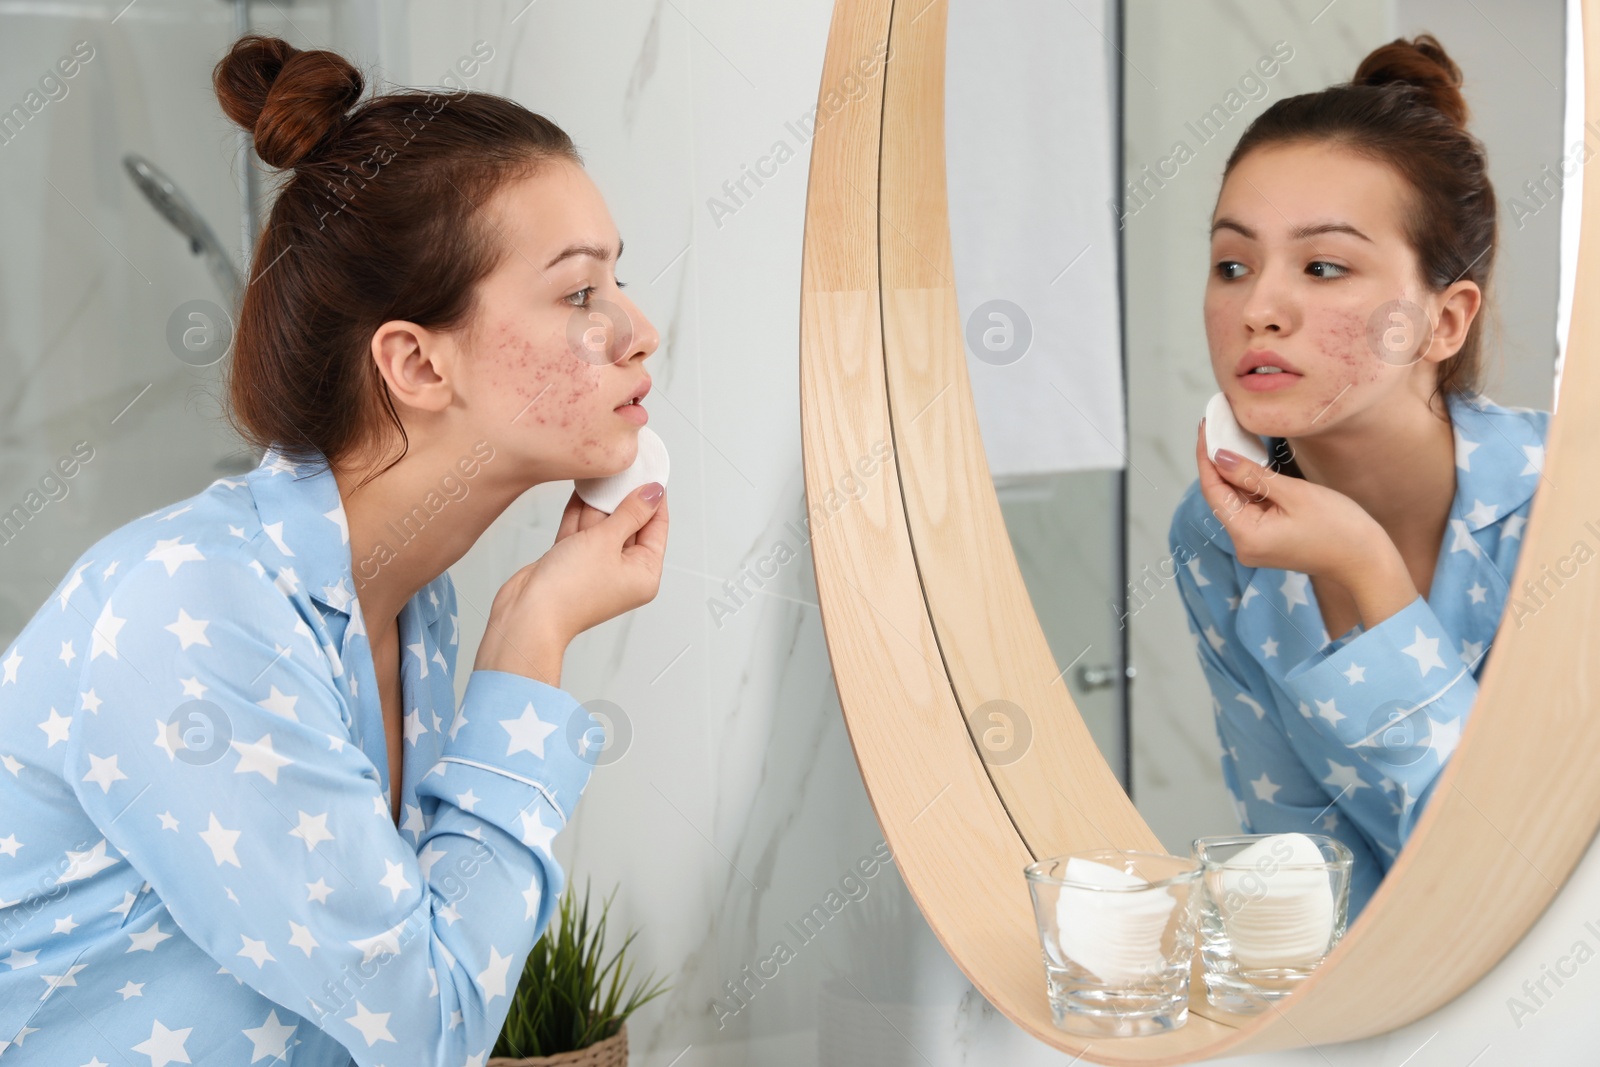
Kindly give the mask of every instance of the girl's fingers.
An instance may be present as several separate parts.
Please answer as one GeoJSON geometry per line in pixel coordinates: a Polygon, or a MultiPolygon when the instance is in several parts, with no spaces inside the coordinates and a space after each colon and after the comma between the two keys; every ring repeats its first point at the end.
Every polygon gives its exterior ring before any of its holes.
{"type": "Polygon", "coordinates": [[[663,558],[667,539],[670,519],[668,511],[669,495],[664,492],[662,498],[653,514],[636,533],[633,540],[635,548],[641,548],[657,559],[663,558]]]}
{"type": "Polygon", "coordinates": [[[564,508],[555,540],[559,541],[577,531],[580,511],[585,506],[575,489],[564,508]]]}
{"type": "Polygon", "coordinates": [[[603,522],[608,517],[606,513],[583,502],[580,509],[577,526],[579,533],[603,522]]]}
{"type": "Polygon", "coordinates": [[[1269,482],[1274,473],[1244,456],[1234,454],[1237,458],[1231,466],[1215,463],[1215,467],[1221,477],[1240,490],[1253,500],[1263,501],[1270,499],[1269,482]]]}
{"type": "Polygon", "coordinates": [[[1211,509],[1226,526],[1231,518],[1248,506],[1236,488],[1222,477],[1218,469],[1208,457],[1202,433],[1197,440],[1196,455],[1201,491],[1211,509]]]}

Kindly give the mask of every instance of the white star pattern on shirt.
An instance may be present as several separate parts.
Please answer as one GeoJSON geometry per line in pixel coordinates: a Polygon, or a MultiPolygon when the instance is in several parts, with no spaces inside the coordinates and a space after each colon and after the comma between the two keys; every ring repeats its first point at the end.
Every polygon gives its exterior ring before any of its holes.
{"type": "Polygon", "coordinates": [[[334,836],[327,828],[327,812],[313,816],[303,810],[298,812],[298,825],[287,832],[291,835],[300,838],[305,844],[307,852],[312,851],[319,842],[335,840],[334,836]]]}
{"type": "Polygon", "coordinates": [[[142,1053],[151,1058],[151,1067],[165,1067],[172,1062],[187,1063],[192,1062],[185,1049],[185,1043],[193,1028],[169,1029],[157,1019],[153,1022],[150,1037],[146,1040],[133,1046],[133,1050],[142,1053]]]}
{"type": "Polygon", "coordinates": [[[211,645],[204,631],[209,625],[209,620],[201,620],[190,617],[186,611],[180,607],[177,620],[163,628],[178,636],[182,649],[186,650],[196,644],[211,645]]]}
{"type": "Polygon", "coordinates": [[[1286,602],[1286,610],[1292,610],[1297,604],[1309,606],[1309,600],[1306,594],[1307,588],[1310,579],[1308,574],[1291,571],[1286,573],[1285,578],[1280,588],[1286,602]]]}
{"type": "Polygon", "coordinates": [[[521,823],[521,842],[548,852],[559,827],[545,826],[537,806],[531,813],[526,810],[518,812],[521,823]]]}
{"type": "Polygon", "coordinates": [[[242,947],[236,954],[255,962],[258,968],[263,966],[268,961],[275,961],[275,957],[268,950],[264,941],[250,938],[246,935],[240,934],[242,947]]]}
{"type": "Polygon", "coordinates": [[[507,996],[507,981],[511,957],[501,954],[495,946],[491,945],[489,963],[487,967],[476,975],[476,981],[486,994],[486,1003],[491,1002],[496,996],[507,996]]]}
{"type": "Polygon", "coordinates": [[[91,661],[103,654],[118,658],[117,642],[119,634],[127,619],[115,616],[112,612],[112,607],[109,600],[104,606],[93,627],[93,640],[90,655],[91,661]]]}
{"type": "Polygon", "coordinates": [[[1442,668],[1446,665],[1438,654],[1440,639],[1427,637],[1420,627],[1415,627],[1415,641],[1402,649],[1404,653],[1416,659],[1422,676],[1426,675],[1435,666],[1442,668]]]}
{"type": "Polygon", "coordinates": [[[1365,681],[1365,667],[1352,662],[1343,673],[1347,678],[1350,684],[1353,685],[1365,681]]]}
{"type": "Polygon", "coordinates": [[[64,584],[58,596],[59,607],[64,611],[71,596],[83,583],[82,574],[92,564],[84,564],[76,569],[64,584]]]}
{"type": "Polygon", "coordinates": [[[85,851],[67,850],[68,865],[66,869],[56,880],[56,884],[85,879],[118,862],[116,858],[107,857],[107,841],[102,839],[90,849],[85,851]]]}
{"type": "Polygon", "coordinates": [[[1482,556],[1482,551],[1465,522],[1459,519],[1450,519],[1449,525],[1454,534],[1449,552],[1456,552],[1465,551],[1475,558],[1482,556]]]}
{"type": "Polygon", "coordinates": [[[1271,803],[1275,795],[1282,787],[1273,783],[1264,771],[1261,776],[1251,782],[1253,789],[1258,800],[1271,803]]]}
{"type": "Polygon", "coordinates": [[[510,734],[506,755],[511,755],[521,751],[531,752],[540,759],[544,759],[544,740],[557,729],[556,724],[548,723],[539,718],[531,701],[518,718],[501,720],[500,725],[510,734]]]}
{"type": "Polygon", "coordinates": [[[1533,475],[1539,475],[1542,471],[1545,455],[1545,447],[1541,445],[1531,446],[1526,445],[1521,447],[1527,461],[1526,465],[1519,473],[1524,476],[1533,475]]]}
{"type": "Polygon", "coordinates": [[[266,733],[254,741],[246,744],[236,740],[230,741],[230,745],[239,755],[238,765],[233,769],[235,774],[258,773],[275,785],[278,784],[278,772],[282,767],[292,764],[292,760],[275,752],[270,733],[266,733]]]}
{"type": "Polygon", "coordinates": [[[184,562],[201,561],[205,559],[193,543],[183,545],[181,536],[164,540],[158,540],[155,545],[144,558],[150,561],[160,561],[164,565],[168,575],[172,576],[184,562]]]}
{"type": "Polygon", "coordinates": [[[1475,581],[1473,585],[1467,591],[1471,603],[1476,604],[1484,604],[1487,589],[1479,583],[1475,581]]]}
{"type": "Polygon", "coordinates": [[[1461,724],[1459,720],[1439,721],[1427,716],[1429,731],[1425,746],[1437,755],[1442,766],[1454,751],[1458,744],[1461,731],[1461,724]]]}
{"type": "Polygon", "coordinates": [[[1316,700],[1318,710],[1317,715],[1335,725],[1347,716],[1337,710],[1334,698],[1326,701],[1316,700]]]}
{"type": "Polygon", "coordinates": [[[100,786],[103,792],[109,792],[112,782],[124,779],[129,777],[117,768],[118,755],[103,758],[90,753],[92,769],[82,777],[83,781],[93,783],[100,786]]]}
{"type": "Polygon", "coordinates": [[[143,931],[129,934],[130,945],[125,951],[130,953],[136,951],[149,951],[153,952],[159,943],[170,938],[175,935],[161,930],[159,921],[155,921],[143,931]]]}
{"type": "Polygon", "coordinates": [[[1329,775],[1322,779],[1323,784],[1340,788],[1341,795],[1345,790],[1357,791],[1362,788],[1371,788],[1368,784],[1359,777],[1354,766],[1341,764],[1331,759],[1327,759],[1330,770],[1329,775]]]}
{"type": "Polygon", "coordinates": [[[386,874],[378,883],[389,889],[394,900],[398,900],[402,892],[406,889],[412,888],[411,884],[404,876],[402,865],[385,860],[386,874]]]}
{"type": "Polygon", "coordinates": [[[75,975],[86,968],[87,964],[71,964],[65,974],[59,975],[39,975],[46,982],[46,989],[39,999],[44,1001],[58,988],[66,986],[77,986],[75,975]]]}
{"type": "Polygon", "coordinates": [[[1455,461],[1458,468],[1463,471],[1471,471],[1470,456],[1480,445],[1465,438],[1460,432],[1458,427],[1454,430],[1455,442],[1455,461]]]}
{"type": "Polygon", "coordinates": [[[208,829],[197,834],[211,850],[215,863],[219,866],[226,862],[236,867],[241,866],[234,847],[241,835],[241,831],[227,829],[220,824],[215,813],[209,815],[208,829]]]}
{"type": "Polygon", "coordinates": [[[288,942],[291,946],[301,949],[306,956],[310,957],[313,949],[321,945],[311,933],[309,928],[294,921],[288,920],[292,932],[288,942]]]}
{"type": "Polygon", "coordinates": [[[267,1018],[259,1027],[242,1030],[243,1035],[252,1043],[251,1064],[262,1058],[286,1058],[288,1037],[294,1033],[296,1028],[280,1021],[276,1009],[271,1009],[267,1018]]]}
{"type": "Polygon", "coordinates": [[[1485,504],[1482,500],[1474,499],[1474,506],[1465,516],[1465,521],[1475,527],[1481,527],[1493,521],[1497,515],[1498,505],[1485,504]]]}
{"type": "Polygon", "coordinates": [[[387,1026],[391,1012],[375,1013],[366,1008],[362,1001],[356,1000],[356,1013],[346,1021],[359,1030],[369,1047],[379,1040],[396,1041],[387,1026]]]}
{"type": "Polygon", "coordinates": [[[1269,636],[1260,647],[1265,658],[1272,658],[1277,656],[1278,642],[1269,636]]]}
{"type": "Polygon", "coordinates": [[[257,702],[258,705],[279,716],[294,721],[299,721],[294,710],[298,697],[281,693],[276,685],[271,685],[269,698],[257,702]]]}
{"type": "Polygon", "coordinates": [[[48,739],[47,747],[51,747],[57,743],[68,740],[70,725],[72,720],[72,716],[62,716],[52,707],[46,720],[38,724],[39,728],[44,731],[48,739]]]}

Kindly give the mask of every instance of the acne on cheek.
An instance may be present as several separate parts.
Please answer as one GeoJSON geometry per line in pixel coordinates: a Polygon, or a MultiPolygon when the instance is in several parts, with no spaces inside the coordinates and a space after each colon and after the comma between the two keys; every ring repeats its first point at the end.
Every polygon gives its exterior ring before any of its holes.
{"type": "Polygon", "coordinates": [[[1319,347],[1324,355],[1353,367],[1374,356],[1366,344],[1366,320],[1358,314],[1347,312],[1333,312],[1326,316],[1319,330],[1319,347]]]}

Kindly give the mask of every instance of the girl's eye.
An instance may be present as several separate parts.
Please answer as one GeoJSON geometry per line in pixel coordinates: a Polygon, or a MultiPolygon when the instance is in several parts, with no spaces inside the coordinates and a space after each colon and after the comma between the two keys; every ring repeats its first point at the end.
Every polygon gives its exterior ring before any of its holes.
{"type": "Polygon", "coordinates": [[[1221,261],[1216,266],[1216,273],[1221,280],[1229,281],[1237,279],[1245,268],[1243,264],[1236,261],[1221,261]]]}
{"type": "Polygon", "coordinates": [[[1325,261],[1314,261],[1307,266],[1307,272],[1316,277],[1330,279],[1341,278],[1348,274],[1348,269],[1340,265],[1325,261]]]}
{"type": "MultiPolygon", "coordinates": [[[[589,306],[590,297],[596,290],[596,286],[587,286],[563,298],[575,307],[584,308],[589,306]],[[582,296],[580,301],[573,298],[582,296]]],[[[619,288],[624,288],[629,284],[618,280],[616,283],[619,288]]]]}

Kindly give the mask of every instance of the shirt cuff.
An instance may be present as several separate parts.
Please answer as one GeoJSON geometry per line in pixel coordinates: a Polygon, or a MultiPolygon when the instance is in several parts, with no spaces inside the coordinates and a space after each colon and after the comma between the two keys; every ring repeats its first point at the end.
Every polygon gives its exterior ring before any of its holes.
{"type": "Polygon", "coordinates": [[[1426,600],[1420,595],[1403,609],[1338,646],[1329,645],[1290,669],[1284,677],[1285,686],[1300,704],[1299,711],[1321,730],[1348,744],[1371,735],[1391,719],[1391,714],[1430,703],[1467,676],[1471,688],[1470,671],[1462,661],[1459,647],[1443,626],[1426,600]]]}
{"type": "Polygon", "coordinates": [[[584,791],[606,738],[601,723],[566,691],[537,680],[507,671],[473,670],[441,753],[439,772],[444,774],[452,764],[476,767],[536,788],[552,805],[564,826],[584,791]]]}

